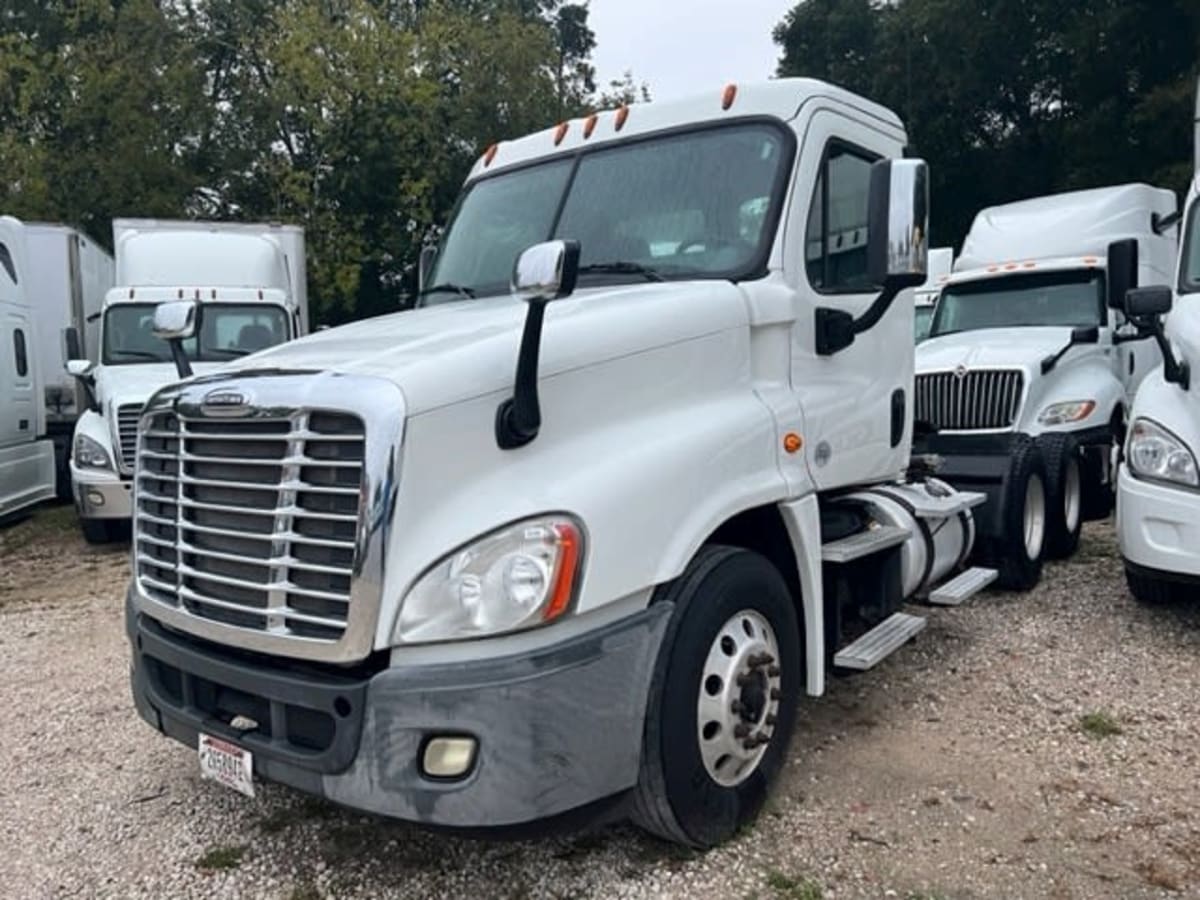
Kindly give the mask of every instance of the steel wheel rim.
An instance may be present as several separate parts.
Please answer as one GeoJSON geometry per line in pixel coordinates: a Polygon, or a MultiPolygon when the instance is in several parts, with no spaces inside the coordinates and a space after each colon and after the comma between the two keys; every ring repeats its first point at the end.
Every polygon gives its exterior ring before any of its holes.
{"type": "Polygon", "coordinates": [[[1073,457],[1067,461],[1066,474],[1064,485],[1064,516],[1067,533],[1072,535],[1079,525],[1081,514],[1081,498],[1082,484],[1080,468],[1078,460],[1073,457]]]}
{"type": "Polygon", "coordinates": [[[754,773],[765,754],[775,730],[782,682],[777,639],[771,625],[761,613],[747,609],[732,615],[718,631],[711,645],[700,677],[697,705],[697,738],[703,764],[710,777],[723,787],[735,787],[754,773]]]}
{"type": "Polygon", "coordinates": [[[1043,482],[1039,475],[1034,474],[1030,476],[1026,486],[1023,524],[1025,548],[1028,559],[1037,560],[1041,554],[1045,531],[1045,494],[1043,482]]]}

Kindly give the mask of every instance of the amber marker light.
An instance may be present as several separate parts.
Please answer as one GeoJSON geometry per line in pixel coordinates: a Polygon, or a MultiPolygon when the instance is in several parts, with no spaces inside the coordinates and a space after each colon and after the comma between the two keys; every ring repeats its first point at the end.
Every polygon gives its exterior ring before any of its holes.
{"type": "Polygon", "coordinates": [[[724,89],[722,95],[722,110],[728,110],[731,108],[735,101],[737,93],[737,85],[730,83],[724,89]]]}
{"type": "Polygon", "coordinates": [[[554,140],[554,144],[557,146],[564,140],[569,128],[569,122],[563,121],[557,127],[554,140]]]}
{"type": "Polygon", "coordinates": [[[590,138],[596,127],[598,122],[598,115],[593,113],[586,119],[583,132],[584,139],[590,138]]]}
{"type": "Polygon", "coordinates": [[[615,116],[615,130],[620,131],[624,126],[629,116],[630,109],[627,105],[619,108],[615,116]]]}
{"type": "Polygon", "coordinates": [[[543,621],[548,622],[557,618],[568,608],[574,591],[575,577],[578,566],[581,540],[577,527],[568,523],[560,522],[554,526],[561,554],[555,574],[551,597],[543,613],[543,621]]]}
{"type": "Polygon", "coordinates": [[[790,432],[784,436],[783,445],[786,453],[791,454],[797,453],[803,446],[803,439],[798,433],[790,432]]]}

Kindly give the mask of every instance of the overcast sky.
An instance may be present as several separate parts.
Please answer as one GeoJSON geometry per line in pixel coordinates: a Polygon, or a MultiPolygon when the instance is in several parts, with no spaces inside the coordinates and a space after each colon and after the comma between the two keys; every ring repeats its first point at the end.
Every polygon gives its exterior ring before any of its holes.
{"type": "Polygon", "coordinates": [[[648,83],[654,100],[670,100],[693,93],[719,89],[729,82],[762,81],[773,75],[780,53],[770,37],[775,26],[797,0],[590,0],[588,19],[598,42],[593,55],[598,83],[602,88],[631,69],[636,81],[648,83]]]}

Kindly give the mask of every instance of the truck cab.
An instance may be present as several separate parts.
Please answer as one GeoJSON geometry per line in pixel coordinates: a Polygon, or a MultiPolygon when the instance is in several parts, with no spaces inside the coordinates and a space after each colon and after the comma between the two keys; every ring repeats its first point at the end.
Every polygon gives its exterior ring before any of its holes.
{"type": "Polygon", "coordinates": [[[55,494],[55,461],[53,444],[46,436],[46,414],[40,377],[36,319],[26,289],[29,272],[24,225],[13,217],[0,217],[0,523],[55,494]]]}
{"type": "Polygon", "coordinates": [[[917,346],[916,416],[938,430],[928,445],[947,459],[946,477],[953,483],[983,486],[991,500],[981,513],[982,547],[1011,560],[1008,571],[1015,586],[1030,587],[1040,571],[1040,556],[1061,557],[1074,553],[1083,520],[1107,516],[1112,509],[1114,449],[1123,438],[1128,407],[1138,384],[1160,361],[1158,347],[1129,326],[1120,306],[1128,285],[1159,283],[1172,268],[1176,246],[1175,229],[1164,225],[1174,215],[1176,202],[1171,191],[1135,184],[1055,195],[986,209],[977,215],[952,273],[943,285],[927,341],[917,346]],[[1017,455],[1034,456],[1031,488],[1010,470],[1017,455]],[[1016,531],[1040,535],[1040,541],[1014,541],[1016,531]]]}
{"type": "Polygon", "coordinates": [[[923,284],[914,289],[914,339],[918,343],[928,337],[936,308],[936,304],[942,288],[948,280],[953,268],[953,247],[948,247],[930,249],[927,279],[923,284]]]}
{"type": "Polygon", "coordinates": [[[1148,604],[1175,601],[1195,601],[1200,594],[1200,473],[1196,462],[1200,451],[1200,386],[1195,382],[1200,365],[1200,87],[1198,83],[1195,125],[1195,176],[1189,190],[1183,217],[1177,273],[1172,280],[1126,296],[1125,312],[1143,334],[1161,343],[1163,363],[1144,378],[1133,401],[1118,479],[1117,530],[1129,588],[1136,600],[1148,604]]]}
{"type": "MultiPolygon", "coordinates": [[[[143,409],[136,468],[135,563],[127,603],[134,703],[154,729],[195,749],[202,774],[251,795],[259,778],[283,782],[356,808],[438,827],[490,829],[626,815],[664,839],[702,848],[727,839],[756,814],[785,758],[801,697],[824,694],[828,673],[868,669],[925,627],[919,603],[959,604],[997,574],[967,567],[981,494],[956,491],[912,459],[912,287],[925,280],[928,191],[925,164],[904,158],[905,130],[890,110],[821,81],[790,79],[718,89],[686,100],[606,111],[489,148],[474,165],[435,256],[424,264],[419,308],[323,331],[159,391],[143,409]]],[[[175,343],[189,339],[188,318],[164,307],[159,333],[175,343]]]]}
{"type": "Polygon", "coordinates": [[[196,372],[203,373],[299,336],[305,329],[304,293],[295,280],[303,277],[302,246],[299,270],[291,270],[285,247],[266,226],[116,220],[114,227],[118,286],[106,292],[100,319],[98,360],[72,359],[67,366],[89,391],[89,408],[76,421],[70,470],[74,497],[84,535],[92,542],[108,542],[123,533],[130,520],[137,425],[145,402],[155,391],[179,378],[170,347],[153,333],[154,311],[159,304],[186,297],[198,305],[198,330],[182,349],[196,372]]]}

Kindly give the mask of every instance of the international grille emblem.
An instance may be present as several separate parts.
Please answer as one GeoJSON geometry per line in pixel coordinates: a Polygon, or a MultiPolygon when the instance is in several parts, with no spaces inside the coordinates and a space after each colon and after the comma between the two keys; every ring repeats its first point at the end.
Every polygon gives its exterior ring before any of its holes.
{"type": "Polygon", "coordinates": [[[966,377],[968,371],[966,366],[960,363],[955,369],[953,373],[956,379],[960,380],[966,377]]]}

